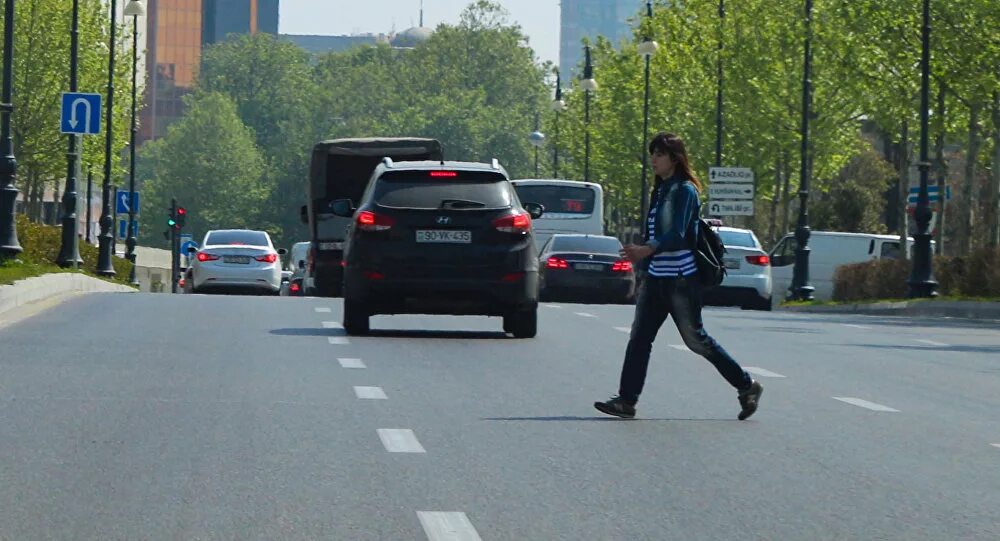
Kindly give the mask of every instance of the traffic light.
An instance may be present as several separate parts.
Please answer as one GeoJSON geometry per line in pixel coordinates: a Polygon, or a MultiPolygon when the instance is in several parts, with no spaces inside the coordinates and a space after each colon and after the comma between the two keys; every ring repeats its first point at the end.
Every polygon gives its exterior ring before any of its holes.
{"type": "Polygon", "coordinates": [[[185,207],[177,207],[176,212],[175,220],[177,229],[182,229],[186,222],[186,217],[187,213],[185,207]]]}

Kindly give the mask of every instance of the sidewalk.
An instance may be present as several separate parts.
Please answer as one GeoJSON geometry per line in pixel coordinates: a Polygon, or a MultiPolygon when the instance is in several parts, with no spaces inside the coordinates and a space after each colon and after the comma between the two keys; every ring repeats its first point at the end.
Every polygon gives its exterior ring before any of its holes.
{"type": "Polygon", "coordinates": [[[22,306],[55,298],[64,295],[76,293],[115,292],[136,292],[134,288],[108,282],[80,273],[67,273],[49,274],[17,281],[13,284],[0,286],[0,314],[22,306]]]}
{"type": "Polygon", "coordinates": [[[861,304],[824,305],[810,306],[778,306],[777,310],[793,312],[818,313],[834,313],[876,315],[945,317],[984,320],[1000,320],[1000,302],[980,301],[947,301],[921,300],[913,301],[881,302],[861,304]]]}

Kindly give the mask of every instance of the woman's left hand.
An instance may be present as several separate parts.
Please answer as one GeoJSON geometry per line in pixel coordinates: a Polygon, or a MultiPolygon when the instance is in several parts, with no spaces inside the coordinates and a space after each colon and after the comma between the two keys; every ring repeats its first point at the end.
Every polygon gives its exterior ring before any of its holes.
{"type": "Polygon", "coordinates": [[[638,263],[653,254],[654,250],[653,248],[647,245],[636,245],[630,244],[625,246],[619,254],[634,263],[638,263]]]}

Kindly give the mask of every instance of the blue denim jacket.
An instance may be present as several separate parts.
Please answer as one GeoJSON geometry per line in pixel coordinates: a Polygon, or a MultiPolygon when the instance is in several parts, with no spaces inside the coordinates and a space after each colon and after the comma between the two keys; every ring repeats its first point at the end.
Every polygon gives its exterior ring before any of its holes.
{"type": "Polygon", "coordinates": [[[653,254],[641,263],[641,269],[646,270],[653,255],[667,251],[676,251],[691,248],[691,240],[694,230],[695,218],[699,215],[700,201],[697,191],[692,183],[682,176],[676,175],[664,181],[658,179],[650,198],[650,209],[656,209],[655,235],[651,239],[647,228],[644,228],[644,243],[654,249],[653,254]]]}

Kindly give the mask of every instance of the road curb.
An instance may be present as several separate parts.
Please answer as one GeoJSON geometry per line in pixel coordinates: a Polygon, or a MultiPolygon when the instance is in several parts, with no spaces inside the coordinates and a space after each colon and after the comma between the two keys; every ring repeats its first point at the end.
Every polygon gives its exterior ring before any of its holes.
{"type": "Polygon", "coordinates": [[[0,286],[0,314],[15,308],[72,293],[127,292],[137,291],[130,287],[105,281],[80,273],[53,273],[17,281],[10,285],[0,286]]]}
{"type": "Polygon", "coordinates": [[[854,314],[877,315],[910,316],[948,317],[969,319],[1000,320],[1000,302],[956,301],[895,301],[860,304],[823,305],[817,306],[780,306],[780,310],[789,312],[854,314]]]}

